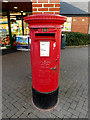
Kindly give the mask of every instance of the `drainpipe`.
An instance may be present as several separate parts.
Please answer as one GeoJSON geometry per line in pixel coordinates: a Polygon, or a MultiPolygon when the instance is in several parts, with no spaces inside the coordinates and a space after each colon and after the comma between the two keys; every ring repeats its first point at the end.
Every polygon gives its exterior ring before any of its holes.
{"type": "Polygon", "coordinates": [[[8,22],[9,34],[11,47],[13,47],[13,43],[12,38],[11,30],[10,17],[10,11],[7,11],[8,22]]]}

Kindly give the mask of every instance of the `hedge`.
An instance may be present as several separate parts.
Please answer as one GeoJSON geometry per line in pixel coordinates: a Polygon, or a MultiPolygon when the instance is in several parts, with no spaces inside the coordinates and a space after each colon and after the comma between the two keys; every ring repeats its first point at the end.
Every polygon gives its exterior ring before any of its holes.
{"type": "Polygon", "coordinates": [[[73,45],[77,46],[82,45],[86,45],[90,44],[90,34],[81,33],[77,32],[62,32],[62,34],[66,34],[66,45],[68,46],[72,46],[70,45],[75,46],[73,45]]]}

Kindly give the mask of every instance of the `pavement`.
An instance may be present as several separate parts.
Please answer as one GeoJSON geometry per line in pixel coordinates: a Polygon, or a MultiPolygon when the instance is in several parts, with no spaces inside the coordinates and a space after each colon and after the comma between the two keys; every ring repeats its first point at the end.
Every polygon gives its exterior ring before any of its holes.
{"type": "Polygon", "coordinates": [[[2,113],[3,118],[88,118],[88,47],[84,47],[80,48],[79,47],[77,48],[70,48],[62,49],[61,52],[60,68],[59,87],[60,87],[59,92],[59,105],[54,109],[50,111],[41,111],[35,108],[32,104],[32,89],[31,91],[32,85],[32,81],[31,72],[30,67],[31,69],[30,60],[30,52],[26,52],[20,51],[2,55],[2,80],[3,78],[2,85],[2,107],[3,115],[2,113]]]}

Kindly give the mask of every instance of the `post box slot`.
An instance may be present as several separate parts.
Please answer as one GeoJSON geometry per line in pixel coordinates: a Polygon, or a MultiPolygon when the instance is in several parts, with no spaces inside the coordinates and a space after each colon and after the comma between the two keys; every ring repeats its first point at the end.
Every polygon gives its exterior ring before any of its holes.
{"type": "Polygon", "coordinates": [[[38,39],[43,38],[47,39],[51,38],[55,38],[55,33],[35,33],[35,38],[40,38],[38,39]]]}

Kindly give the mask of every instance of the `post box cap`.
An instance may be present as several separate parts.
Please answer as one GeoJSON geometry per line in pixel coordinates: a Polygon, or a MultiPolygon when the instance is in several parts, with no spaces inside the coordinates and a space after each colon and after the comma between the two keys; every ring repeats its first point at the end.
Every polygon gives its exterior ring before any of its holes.
{"type": "Polygon", "coordinates": [[[62,25],[65,21],[66,23],[67,18],[64,16],[53,14],[35,14],[37,15],[32,15],[25,17],[24,16],[24,21],[25,21],[31,26],[36,27],[38,24],[38,28],[40,24],[40,27],[42,25],[47,26],[48,25],[49,26],[53,25],[51,26],[56,25],[62,25]],[[44,24],[45,24],[46,25],[44,25],[44,24]]]}

